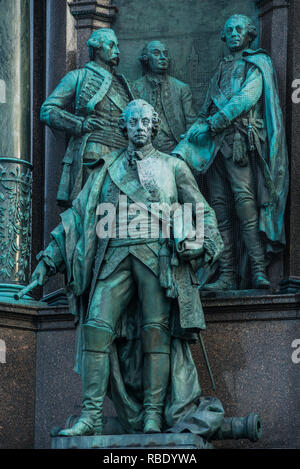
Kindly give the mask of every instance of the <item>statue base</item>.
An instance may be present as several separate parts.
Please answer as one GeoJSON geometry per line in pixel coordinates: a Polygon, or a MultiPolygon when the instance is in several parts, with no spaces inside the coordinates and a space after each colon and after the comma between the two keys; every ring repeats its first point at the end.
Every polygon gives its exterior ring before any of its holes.
{"type": "Polygon", "coordinates": [[[200,291],[200,297],[203,298],[227,298],[244,297],[263,296],[267,296],[272,294],[271,290],[269,288],[268,290],[264,289],[255,289],[235,290],[213,291],[209,291],[204,289],[200,291]]]}
{"type": "Polygon", "coordinates": [[[280,290],[279,293],[282,294],[295,294],[300,292],[300,277],[292,276],[290,276],[279,283],[280,290]]]}
{"type": "Polygon", "coordinates": [[[146,450],[151,449],[214,449],[213,445],[198,435],[187,433],[174,434],[170,433],[162,433],[158,434],[135,434],[113,435],[80,436],[68,437],[52,437],[51,449],[116,449],[114,450],[123,449],[142,449],[146,450]]]}
{"type": "Polygon", "coordinates": [[[0,284],[0,303],[9,303],[14,304],[19,306],[24,305],[35,307],[39,307],[44,308],[48,304],[42,301],[38,301],[32,298],[30,294],[25,294],[20,300],[16,300],[15,297],[16,294],[19,294],[24,287],[24,285],[14,284],[0,284]]]}

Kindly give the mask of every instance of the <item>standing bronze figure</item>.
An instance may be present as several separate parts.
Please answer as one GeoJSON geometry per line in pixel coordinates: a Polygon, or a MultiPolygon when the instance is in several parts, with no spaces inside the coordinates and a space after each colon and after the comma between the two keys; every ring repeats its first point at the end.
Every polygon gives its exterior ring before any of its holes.
{"type": "Polygon", "coordinates": [[[104,154],[126,146],[126,142],[118,127],[118,120],[124,108],[133,98],[128,82],[123,75],[119,75],[114,71],[119,62],[119,51],[117,37],[112,29],[103,28],[93,32],[87,43],[90,59],[84,68],[71,71],[64,77],[56,88],[43,104],[41,110],[41,120],[51,128],[64,131],[71,136],[63,161],[63,168],[57,196],[58,203],[63,206],[68,206],[81,190],[88,176],[90,166],[104,154]]]}
{"type": "Polygon", "coordinates": [[[169,75],[168,71],[170,60],[169,51],[166,45],[159,41],[150,41],[143,49],[140,59],[143,69],[144,75],[133,83],[132,89],[136,96],[143,99],[151,104],[159,114],[161,118],[161,125],[157,135],[153,142],[154,146],[161,151],[169,153],[173,150],[180,140],[181,135],[185,133],[195,121],[197,117],[194,111],[192,101],[192,94],[189,86],[181,81],[169,75]]]}
{"type": "Polygon", "coordinates": [[[197,172],[206,172],[210,190],[211,204],[215,211],[225,248],[220,258],[219,278],[214,282],[205,286],[209,291],[237,289],[235,255],[238,237],[234,239],[233,226],[234,210],[239,222],[239,228],[252,273],[252,288],[266,289],[271,286],[266,274],[266,265],[272,255],[281,251],[285,245],[284,222],[283,218],[285,209],[288,187],[288,160],[282,114],[278,96],[275,71],[270,58],[263,49],[253,50],[249,47],[257,35],[256,27],[248,17],[241,15],[234,15],[226,22],[222,36],[231,54],[221,61],[215,74],[211,80],[204,104],[197,121],[174,151],[184,159],[197,172]]]}
{"type": "MultiPolygon", "coordinates": [[[[64,436],[101,434],[103,401],[107,392],[111,396],[124,429],[128,432],[156,433],[174,425],[188,413],[190,417],[198,406],[201,393],[196,369],[188,343],[198,337],[196,333],[206,327],[194,272],[200,265],[210,267],[219,256],[223,246],[214,212],[205,201],[188,166],[178,158],[160,152],[152,146],[152,139],[158,131],[159,119],[152,106],[142,100],[131,101],[120,117],[120,129],[129,142],[128,147],[101,157],[102,161],[95,166],[84,187],[68,210],[61,214],[61,222],[51,233],[52,241],[39,256],[40,261],[31,279],[43,284],[48,276],[59,271],[66,274],[71,309],[79,320],[77,370],[81,373],[83,396],[81,416],[71,428],[60,430],[59,435],[64,436]],[[201,245],[188,245],[185,236],[166,238],[158,233],[153,237],[146,222],[153,213],[155,202],[169,205],[191,203],[194,215],[199,203],[203,208],[204,235],[201,245]],[[115,209],[113,218],[114,236],[105,238],[99,235],[99,208],[102,203],[115,209]],[[129,205],[133,203],[145,208],[141,222],[142,237],[121,236],[121,231],[133,221],[129,205]],[[125,217],[121,200],[126,197],[125,217]]],[[[175,220],[172,225],[172,233],[177,233],[175,220]]]]}

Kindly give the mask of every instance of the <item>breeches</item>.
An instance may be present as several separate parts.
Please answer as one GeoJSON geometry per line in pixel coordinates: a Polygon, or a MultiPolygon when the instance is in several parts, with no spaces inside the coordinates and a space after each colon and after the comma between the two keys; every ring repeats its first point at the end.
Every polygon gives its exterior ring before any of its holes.
{"type": "Polygon", "coordinates": [[[220,230],[223,231],[231,228],[232,224],[232,220],[231,205],[232,207],[231,197],[233,196],[235,210],[243,230],[250,230],[257,228],[258,218],[258,211],[255,186],[255,180],[252,163],[250,159],[247,166],[241,167],[234,163],[232,158],[227,159],[219,152],[208,173],[208,180],[211,199],[211,204],[215,211],[220,230]]]}
{"type": "Polygon", "coordinates": [[[141,307],[142,321],[142,341],[144,353],[169,353],[170,349],[170,338],[169,319],[171,300],[165,296],[165,290],[160,286],[158,278],[140,261],[132,255],[128,255],[120,264],[114,272],[105,279],[97,281],[88,316],[85,326],[90,326],[97,329],[97,341],[102,343],[95,344],[96,349],[103,352],[107,352],[115,336],[117,323],[121,316],[128,306],[134,294],[137,293],[141,307]],[[98,334],[100,329],[103,334],[98,334]]]}

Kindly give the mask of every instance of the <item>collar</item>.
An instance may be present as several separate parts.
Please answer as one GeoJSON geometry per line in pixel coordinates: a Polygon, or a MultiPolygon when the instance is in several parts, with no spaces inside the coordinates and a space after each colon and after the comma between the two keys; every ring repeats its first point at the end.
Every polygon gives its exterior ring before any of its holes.
{"type": "Polygon", "coordinates": [[[269,56],[269,54],[265,49],[261,48],[255,50],[251,49],[247,49],[243,51],[243,57],[259,54],[265,54],[269,56]]]}
{"type": "Polygon", "coordinates": [[[156,86],[166,82],[167,80],[168,75],[166,74],[161,75],[159,74],[155,74],[147,73],[146,75],[146,79],[152,84],[156,86]]]}
{"type": "Polygon", "coordinates": [[[102,76],[105,75],[109,74],[108,73],[112,75],[116,74],[116,73],[115,69],[110,66],[109,65],[104,63],[100,65],[94,61],[89,61],[85,66],[85,68],[89,68],[90,69],[96,73],[102,76]]]}
{"type": "Polygon", "coordinates": [[[229,62],[234,60],[234,57],[231,55],[229,55],[223,58],[224,63],[225,62],[229,62]]]}
{"type": "Polygon", "coordinates": [[[140,160],[141,160],[150,156],[155,152],[155,148],[153,147],[152,143],[149,143],[149,144],[137,150],[137,149],[132,148],[128,147],[127,150],[128,155],[130,158],[130,159],[134,158],[140,160]]]}
{"type": "Polygon", "coordinates": [[[256,50],[250,49],[246,49],[242,52],[241,56],[237,59],[234,58],[233,55],[230,54],[222,59],[224,60],[222,61],[227,62],[242,59],[250,55],[254,55],[263,53],[268,55],[266,51],[263,49],[260,48],[256,50]]]}
{"type": "Polygon", "coordinates": [[[235,57],[232,55],[231,54],[225,57],[224,57],[223,61],[226,62],[236,62],[244,59],[244,53],[240,55],[241,56],[235,57]]]}

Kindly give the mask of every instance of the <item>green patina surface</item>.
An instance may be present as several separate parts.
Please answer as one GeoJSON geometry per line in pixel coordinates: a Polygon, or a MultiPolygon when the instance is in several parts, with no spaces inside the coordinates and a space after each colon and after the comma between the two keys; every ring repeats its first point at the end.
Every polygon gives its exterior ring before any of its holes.
{"type": "Polygon", "coordinates": [[[0,218],[0,297],[2,301],[11,301],[13,296],[12,291],[18,288],[18,284],[25,285],[28,281],[31,237],[30,226],[31,191],[32,180],[30,160],[30,0],[15,0],[8,2],[4,0],[0,0],[0,35],[1,39],[0,48],[1,63],[0,68],[0,218]]]}
{"type": "Polygon", "coordinates": [[[30,162],[30,43],[30,0],[15,0],[8,2],[5,0],[0,0],[0,38],[1,36],[0,49],[1,62],[0,69],[0,111],[1,115],[0,126],[0,157],[13,157],[25,160],[30,162]]]}
{"type": "MultiPolygon", "coordinates": [[[[193,432],[207,438],[218,431],[225,415],[221,403],[216,399],[202,399],[196,369],[188,343],[197,339],[197,332],[206,328],[194,271],[201,267],[208,270],[219,256],[223,245],[218,230],[215,215],[203,197],[188,166],[179,159],[159,151],[151,145],[158,130],[159,118],[151,105],[140,99],[131,102],[122,113],[119,125],[121,131],[128,139],[128,147],[103,156],[101,164],[96,164],[87,181],[70,208],[61,215],[62,222],[51,232],[52,241],[38,257],[40,261],[31,279],[43,284],[49,275],[65,271],[71,311],[79,320],[76,371],[82,375],[83,403],[81,417],[70,422],[70,427],[59,431],[57,435],[67,437],[97,435],[103,433],[102,408],[105,395],[110,395],[126,433],[159,433],[164,429],[179,425],[178,430],[193,428],[193,432]],[[104,202],[116,208],[114,215],[121,210],[119,200],[121,193],[131,202],[144,205],[146,215],[153,214],[153,202],[163,203],[168,207],[175,203],[192,205],[194,218],[198,203],[203,207],[204,238],[199,246],[186,242],[193,227],[192,217],[181,234],[175,236],[178,218],[171,219],[173,237],[166,239],[158,233],[155,239],[145,236],[140,239],[98,237],[96,229],[99,220],[97,209],[99,203],[104,202]]],[[[130,218],[126,209],[126,227],[130,218]]]]}

